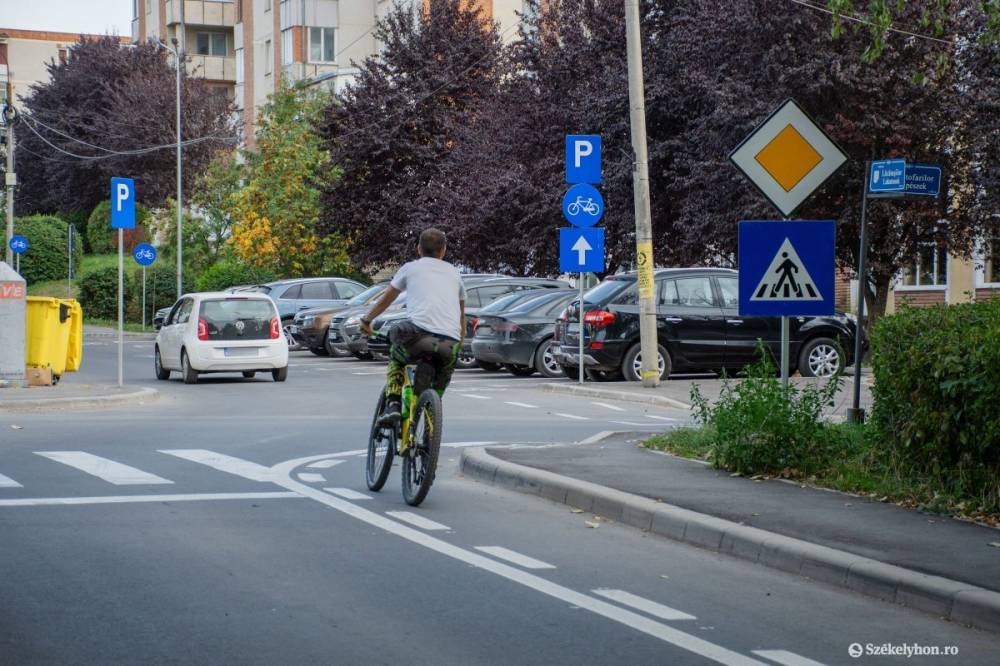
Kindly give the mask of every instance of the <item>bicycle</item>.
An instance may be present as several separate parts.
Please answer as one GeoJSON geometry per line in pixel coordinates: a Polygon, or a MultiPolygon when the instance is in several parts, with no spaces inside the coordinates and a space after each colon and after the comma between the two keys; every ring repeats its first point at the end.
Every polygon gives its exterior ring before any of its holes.
{"type": "Polygon", "coordinates": [[[577,216],[581,211],[592,216],[596,216],[599,212],[599,205],[590,198],[585,199],[579,195],[575,201],[570,203],[567,207],[567,211],[570,216],[577,216]]]}
{"type": "Polygon", "coordinates": [[[424,360],[405,368],[401,410],[402,420],[398,426],[379,426],[378,421],[386,406],[386,391],[382,390],[374,415],[368,443],[366,467],[366,482],[369,489],[376,492],[381,490],[388,478],[394,455],[402,459],[402,494],[408,505],[417,506],[424,500],[434,480],[440,448],[443,413],[441,398],[433,388],[425,388],[416,396],[416,377],[425,367],[433,377],[434,367],[424,360]]]}

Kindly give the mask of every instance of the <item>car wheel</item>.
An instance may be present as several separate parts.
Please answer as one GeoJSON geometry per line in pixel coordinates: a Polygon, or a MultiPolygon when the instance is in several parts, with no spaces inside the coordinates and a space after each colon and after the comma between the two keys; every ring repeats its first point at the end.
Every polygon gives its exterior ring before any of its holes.
{"type": "Polygon", "coordinates": [[[456,368],[461,369],[468,369],[477,367],[478,363],[474,356],[470,352],[460,351],[456,363],[456,368]]]}
{"type": "Polygon", "coordinates": [[[162,366],[162,361],[160,351],[157,345],[154,351],[154,365],[156,378],[159,380],[169,380],[171,372],[162,366]]]}
{"type": "Polygon", "coordinates": [[[187,352],[182,350],[181,360],[182,376],[185,384],[196,384],[198,381],[198,372],[192,368],[189,361],[187,352]]]}
{"type": "Polygon", "coordinates": [[[525,366],[509,364],[505,366],[509,372],[515,376],[522,377],[532,376],[535,372],[535,368],[531,366],[525,366]]]}
{"type": "Polygon", "coordinates": [[[360,360],[368,361],[373,359],[373,355],[369,352],[352,352],[352,355],[356,358],[360,360]]]}
{"type": "Polygon", "coordinates": [[[576,381],[579,377],[579,366],[565,365],[560,366],[563,376],[576,381]]]}
{"type": "Polygon", "coordinates": [[[256,373],[255,371],[244,371],[243,370],[242,375],[244,378],[251,379],[255,377],[256,373]]]}
{"type": "MultiPolygon", "coordinates": [[[[635,343],[626,353],[622,363],[622,371],[625,378],[629,381],[641,381],[641,347],[639,343],[635,343]]],[[[658,351],[658,367],[660,374],[660,379],[663,380],[669,376],[671,367],[671,362],[668,351],[661,345],[657,345],[658,351]]]]}
{"type": "Polygon", "coordinates": [[[801,350],[798,363],[798,370],[803,377],[829,377],[843,371],[845,362],[843,350],[835,340],[828,338],[816,338],[809,341],[801,350]]]}
{"type": "Polygon", "coordinates": [[[288,325],[283,328],[283,331],[290,351],[297,351],[301,350],[303,346],[296,340],[295,336],[290,333],[288,325]]]}
{"type": "Polygon", "coordinates": [[[619,370],[604,371],[602,370],[587,370],[587,376],[594,381],[601,382],[608,382],[619,381],[623,379],[623,373],[619,370]]]}
{"type": "Polygon", "coordinates": [[[478,361],[478,366],[483,370],[489,372],[496,372],[502,369],[502,365],[498,363],[482,361],[478,361]]]}
{"type": "Polygon", "coordinates": [[[341,350],[334,347],[330,340],[329,334],[327,334],[324,339],[324,345],[327,353],[330,357],[339,358],[351,356],[350,352],[345,350],[341,350]]]}
{"type": "Polygon", "coordinates": [[[563,370],[552,353],[553,341],[550,339],[541,343],[535,353],[534,365],[536,370],[543,376],[547,378],[557,378],[563,376],[563,370]]]}
{"type": "Polygon", "coordinates": [[[325,346],[323,347],[310,347],[309,350],[313,355],[324,357],[329,356],[329,352],[327,350],[325,346]]]}
{"type": "Polygon", "coordinates": [[[271,370],[272,377],[275,382],[282,382],[286,381],[288,374],[288,365],[281,368],[271,370]]]}

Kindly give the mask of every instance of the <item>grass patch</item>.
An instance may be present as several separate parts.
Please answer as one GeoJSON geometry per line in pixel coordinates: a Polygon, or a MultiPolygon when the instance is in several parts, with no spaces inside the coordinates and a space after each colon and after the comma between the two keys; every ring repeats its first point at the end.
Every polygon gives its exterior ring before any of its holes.
{"type": "MultiPolygon", "coordinates": [[[[64,298],[79,298],[79,282],[85,275],[109,267],[116,267],[118,259],[117,254],[107,254],[105,255],[84,255],[78,274],[74,278],[72,284],[72,293],[69,293],[67,279],[36,282],[28,285],[27,291],[29,296],[64,298]]],[[[127,255],[125,267],[127,271],[132,267],[128,262],[133,260],[127,255]]]]}
{"type": "MultiPolygon", "coordinates": [[[[123,327],[126,332],[149,333],[156,333],[150,320],[144,330],[140,323],[125,321],[123,327]]],[[[117,320],[96,319],[84,318],[85,325],[89,325],[117,329],[118,324],[117,320]]]]}

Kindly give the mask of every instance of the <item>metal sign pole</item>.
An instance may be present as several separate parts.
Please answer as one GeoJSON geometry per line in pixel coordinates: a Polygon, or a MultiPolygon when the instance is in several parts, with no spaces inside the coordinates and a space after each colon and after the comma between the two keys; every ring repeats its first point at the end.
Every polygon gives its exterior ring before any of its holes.
{"type": "Polygon", "coordinates": [[[142,268],[142,328],[145,332],[146,322],[146,268],[144,265],[142,268]]]}
{"type": "Polygon", "coordinates": [[[20,268],[20,254],[17,254],[15,259],[16,263],[16,271],[19,275],[21,273],[20,268]]]}
{"type": "Polygon", "coordinates": [[[870,182],[871,162],[866,160],[862,204],[860,230],[858,268],[857,308],[857,318],[855,336],[855,359],[852,408],[848,410],[848,421],[852,423],[863,423],[865,419],[865,412],[860,406],[861,382],[862,330],[864,323],[867,243],[866,232],[867,201],[870,182]]]}
{"type": "Polygon", "coordinates": [[[580,384],[584,384],[584,337],[585,333],[584,326],[584,302],[583,298],[584,292],[584,273],[579,273],[579,292],[580,296],[579,305],[579,322],[580,328],[578,336],[579,340],[578,375],[580,384]]]}
{"type": "Polygon", "coordinates": [[[119,389],[123,387],[123,362],[124,332],[123,328],[124,310],[124,269],[123,240],[123,229],[119,227],[118,232],[118,372],[117,376],[119,389]]]}
{"type": "Polygon", "coordinates": [[[783,388],[787,390],[789,383],[789,367],[790,345],[790,318],[787,316],[781,316],[781,358],[780,360],[781,380],[783,388]]]}

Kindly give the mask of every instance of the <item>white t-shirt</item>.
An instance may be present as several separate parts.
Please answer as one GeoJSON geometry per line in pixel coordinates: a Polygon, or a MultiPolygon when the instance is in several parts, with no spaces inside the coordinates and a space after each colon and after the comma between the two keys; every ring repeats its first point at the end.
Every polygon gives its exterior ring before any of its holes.
{"type": "Polygon", "coordinates": [[[460,301],[465,302],[466,292],[458,270],[452,264],[436,258],[423,257],[417,260],[407,263],[400,268],[391,281],[391,286],[398,290],[407,292],[407,311],[410,319],[414,324],[427,332],[458,340],[462,338],[460,301]]]}

